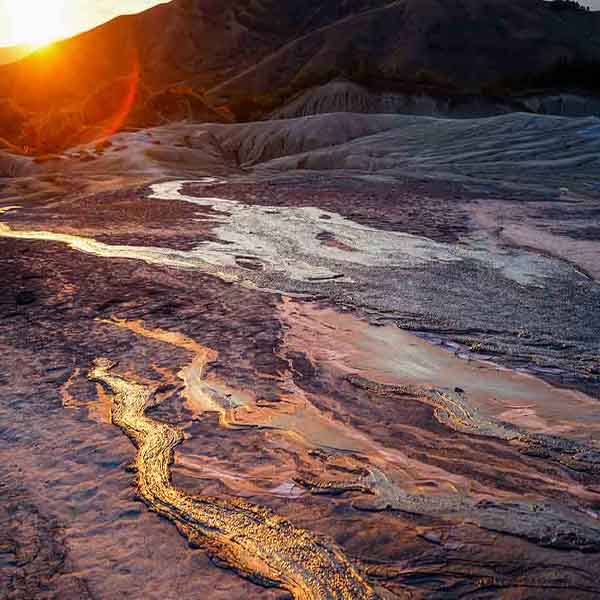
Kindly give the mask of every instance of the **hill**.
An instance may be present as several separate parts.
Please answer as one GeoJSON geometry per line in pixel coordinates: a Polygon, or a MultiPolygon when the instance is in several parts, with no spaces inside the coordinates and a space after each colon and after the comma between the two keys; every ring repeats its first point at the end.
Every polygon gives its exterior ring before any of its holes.
{"type": "Polygon", "coordinates": [[[15,45],[17,46],[0,47],[0,65],[16,62],[29,54],[33,51],[32,47],[27,45],[15,45]]]}
{"type": "MultiPolygon", "coordinates": [[[[539,0],[331,0],[225,0],[175,0],[136,15],[125,16],[0,68],[0,136],[6,143],[30,152],[47,152],[98,138],[123,127],[144,127],[184,119],[222,122],[260,117],[283,105],[289,98],[340,75],[369,87],[389,88],[400,85],[417,90],[433,88],[453,94],[500,88],[503,93],[536,82],[533,78],[573,63],[586,64],[585,73],[600,63],[600,13],[581,10],[570,3],[550,3],[539,0]]],[[[563,67],[561,84],[568,85],[563,67]]]]}

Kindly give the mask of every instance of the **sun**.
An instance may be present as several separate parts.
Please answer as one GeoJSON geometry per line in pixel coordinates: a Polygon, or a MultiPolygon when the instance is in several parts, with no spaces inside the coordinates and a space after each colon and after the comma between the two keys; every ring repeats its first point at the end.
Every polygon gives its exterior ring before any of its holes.
{"type": "Polygon", "coordinates": [[[16,44],[25,44],[35,47],[39,47],[66,36],[67,30],[65,0],[5,0],[5,9],[8,28],[12,41],[16,44]]]}

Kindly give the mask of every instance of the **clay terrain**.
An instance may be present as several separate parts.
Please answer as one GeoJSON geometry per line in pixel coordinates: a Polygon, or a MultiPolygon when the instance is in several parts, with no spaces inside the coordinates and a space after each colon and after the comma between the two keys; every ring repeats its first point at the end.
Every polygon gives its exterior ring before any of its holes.
{"type": "Polygon", "coordinates": [[[413,116],[340,113],[236,125],[180,123],[112,136],[102,144],[75,147],[46,162],[5,154],[0,196],[0,532],[0,594],[2,598],[299,598],[596,598],[600,593],[600,312],[600,190],[598,186],[600,123],[595,117],[576,119],[520,114],[465,120],[413,116]]]}
{"type": "Polygon", "coordinates": [[[348,1],[176,0],[47,47],[0,69],[0,600],[194,600],[594,599],[600,597],[600,93],[600,14],[573,3],[535,0],[352,0],[348,1]]]}

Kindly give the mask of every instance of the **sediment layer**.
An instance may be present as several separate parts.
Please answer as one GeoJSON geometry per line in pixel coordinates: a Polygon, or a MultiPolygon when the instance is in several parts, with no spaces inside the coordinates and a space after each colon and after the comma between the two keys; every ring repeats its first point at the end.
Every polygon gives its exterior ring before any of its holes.
{"type": "Polygon", "coordinates": [[[170,470],[174,448],[183,441],[182,431],[146,416],[145,411],[155,403],[156,388],[134,382],[112,373],[114,363],[106,359],[98,359],[89,373],[89,379],[101,384],[113,393],[112,420],[133,442],[138,450],[134,463],[137,474],[138,493],[145,503],[159,514],[174,522],[192,543],[202,546],[212,556],[244,576],[261,585],[286,589],[296,600],[325,600],[376,599],[374,591],[335,543],[299,528],[265,508],[240,500],[228,500],[209,497],[190,497],[171,484],[170,470]]]}
{"type": "Polygon", "coordinates": [[[594,474],[600,473],[600,448],[594,445],[555,435],[531,432],[510,423],[488,417],[471,404],[463,391],[428,389],[418,386],[395,386],[371,382],[359,376],[352,375],[347,378],[355,386],[385,394],[404,394],[409,393],[417,396],[423,402],[433,407],[435,420],[459,433],[495,438],[506,441],[519,447],[523,453],[554,461],[574,470],[594,474]]]}

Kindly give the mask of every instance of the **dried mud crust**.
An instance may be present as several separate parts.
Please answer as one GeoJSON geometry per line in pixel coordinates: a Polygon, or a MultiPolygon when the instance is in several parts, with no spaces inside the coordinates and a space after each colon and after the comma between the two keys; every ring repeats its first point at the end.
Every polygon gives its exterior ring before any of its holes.
{"type": "MultiPolygon", "coordinates": [[[[183,186],[182,193],[198,197],[208,196],[234,200],[248,206],[310,206],[335,212],[374,229],[401,231],[448,243],[449,253],[467,247],[467,259],[445,264],[440,260],[424,266],[398,268],[393,265],[371,269],[347,269],[353,282],[342,279],[301,282],[249,271],[247,276],[261,287],[325,296],[339,304],[352,306],[370,315],[373,322],[395,321],[403,328],[462,345],[511,368],[526,369],[554,384],[572,386],[595,396],[600,395],[600,373],[598,365],[598,312],[594,309],[600,300],[600,287],[558,259],[552,264],[559,270],[545,275],[543,282],[524,281],[514,274],[521,268],[532,269],[537,262],[550,260],[541,253],[516,246],[507,246],[493,236],[486,238],[483,255],[477,255],[481,232],[469,217],[469,203],[476,195],[456,186],[427,182],[407,181],[400,185],[362,180],[357,177],[325,177],[316,174],[311,182],[304,176],[287,176],[269,183],[205,185],[190,183],[183,186]],[[502,264],[517,271],[506,274],[502,264]],[[475,260],[478,256],[488,256],[485,262],[475,260]]],[[[321,240],[321,244],[335,244],[336,240],[321,240]]]]}
{"type": "MultiPolygon", "coordinates": [[[[66,249],[58,244],[19,242],[0,240],[0,275],[5,283],[0,299],[0,331],[4,342],[23,349],[42,348],[49,364],[62,362],[56,355],[68,356],[70,365],[85,369],[97,355],[97,350],[108,342],[131,346],[126,340],[130,336],[101,327],[95,320],[101,318],[148,319],[156,328],[175,329],[192,338],[200,339],[219,352],[221,358],[209,367],[239,386],[254,389],[259,396],[265,386],[255,379],[258,368],[265,378],[276,376],[286,364],[271,351],[277,342],[281,326],[276,313],[277,297],[226,284],[208,275],[155,267],[129,260],[111,260],[109,269],[107,260],[66,249]],[[115,340],[106,340],[113,333],[115,340]]],[[[152,357],[158,364],[175,361],[184,354],[172,349],[162,357],[152,357]]],[[[143,373],[150,378],[157,378],[150,364],[143,364],[143,373]]]]}
{"type": "Polygon", "coordinates": [[[460,205],[469,195],[459,187],[450,184],[423,182],[408,180],[400,184],[363,181],[354,177],[347,179],[326,177],[315,175],[313,181],[279,182],[236,183],[215,185],[208,188],[200,184],[190,183],[184,186],[182,192],[191,196],[216,196],[246,204],[279,207],[316,207],[339,214],[360,224],[390,231],[396,231],[427,237],[438,242],[454,243],[470,230],[467,213],[460,205]]]}
{"type": "Polygon", "coordinates": [[[167,247],[174,250],[191,250],[204,240],[212,240],[210,218],[215,215],[209,210],[182,203],[175,203],[157,198],[149,199],[150,188],[147,184],[113,189],[95,193],[65,194],[59,197],[53,195],[40,199],[19,201],[20,209],[3,215],[3,219],[8,225],[17,229],[50,230],[61,233],[91,237],[98,241],[116,245],[151,247],[167,247]]]}
{"type": "MultiPolygon", "coordinates": [[[[143,320],[148,326],[182,333],[220,352],[209,371],[239,388],[253,390],[261,402],[279,402],[290,390],[284,374],[291,369],[298,384],[310,393],[310,402],[322,411],[395,451],[476,481],[517,495],[532,493],[566,504],[578,504],[577,485],[585,483],[584,476],[538,457],[525,456],[498,440],[482,439],[451,431],[433,419],[431,408],[409,398],[400,403],[357,388],[346,381],[333,379],[301,354],[281,355],[282,326],[277,313],[278,296],[229,285],[201,273],[189,273],[123,260],[110,260],[82,254],[54,243],[0,240],[2,278],[6,283],[0,298],[0,333],[5,347],[36,352],[40,368],[46,369],[41,379],[24,378],[20,385],[7,388],[14,410],[65,411],[59,393],[78,367],[81,373],[73,378],[68,391],[86,410],[99,401],[96,388],[86,381],[85,374],[97,356],[108,355],[120,361],[119,372],[134,375],[148,385],[161,381],[165,370],[173,376],[190,357],[182,350],[138,337],[102,323],[97,319],[143,320]]],[[[432,516],[384,511],[375,515],[351,508],[363,490],[357,489],[333,498],[305,496],[294,498],[270,495],[265,481],[277,481],[281,469],[294,474],[293,465],[301,465],[308,478],[322,475],[317,460],[310,461],[278,433],[220,429],[214,417],[195,419],[174,392],[172,401],[151,410],[153,416],[184,429],[190,437],[181,448],[190,447],[198,455],[224,461],[238,476],[251,472],[263,491],[252,490],[244,480],[228,488],[216,476],[174,464],[174,477],[184,488],[210,488],[215,496],[232,498],[242,489],[249,500],[268,507],[302,527],[327,533],[351,556],[360,557],[370,577],[401,597],[411,590],[427,598],[442,597],[450,588],[457,596],[505,590],[513,598],[523,597],[520,590],[527,585],[528,597],[543,598],[556,591],[590,598],[599,591],[592,574],[598,555],[550,550],[512,536],[490,533],[472,525],[432,516]],[[556,567],[547,573],[548,563],[556,567]]],[[[232,597],[247,597],[247,588],[236,587],[232,597]]],[[[111,469],[121,473],[123,465],[117,463],[111,469]]],[[[596,509],[590,500],[585,500],[586,508],[596,509]]]]}
{"type": "MultiPolygon", "coordinates": [[[[99,403],[95,386],[87,381],[85,375],[95,357],[102,353],[115,354],[127,372],[135,372],[146,382],[158,382],[168,373],[171,380],[187,360],[187,352],[167,345],[140,340],[130,333],[99,322],[103,317],[141,319],[173,331],[182,331],[194,338],[210,342],[221,353],[209,370],[245,389],[251,389],[263,402],[278,402],[281,394],[278,374],[288,363],[272,352],[278,343],[280,324],[275,315],[276,297],[242,289],[199,274],[191,284],[186,274],[146,268],[133,261],[114,261],[112,271],[107,271],[105,260],[71,251],[52,244],[3,243],[2,273],[8,283],[0,301],[0,329],[7,358],[11,348],[25,352],[37,347],[36,369],[46,370],[42,388],[27,376],[11,397],[14,386],[5,388],[8,414],[26,403],[26,412],[67,411],[69,407],[61,406],[67,396],[70,409],[84,409],[92,417],[95,403],[99,403]]],[[[198,440],[203,452],[214,454],[230,445],[229,452],[234,462],[239,458],[251,465],[265,459],[255,455],[263,441],[253,436],[237,436],[238,442],[207,436],[198,440]]],[[[178,400],[177,390],[168,406],[153,409],[161,418],[189,428],[195,417],[178,400]]],[[[293,510],[308,527],[310,523],[308,506],[293,510]]],[[[248,588],[238,585],[229,597],[248,597],[248,588]]],[[[338,597],[303,590],[302,598],[338,597]]],[[[279,520],[265,508],[264,512],[277,529],[279,520]]],[[[207,416],[205,425],[212,431],[219,425],[207,416]]],[[[263,584],[264,579],[247,572],[248,577],[263,584]]],[[[220,488],[219,493],[231,496],[233,491],[220,488]]],[[[113,469],[121,472],[122,466],[116,463],[113,469]]],[[[227,500],[222,500],[223,510],[227,511],[227,500]]],[[[289,531],[298,531],[289,524],[289,531]]],[[[265,599],[273,596],[264,592],[265,599]]]]}
{"type": "MultiPolygon", "coordinates": [[[[327,496],[334,502],[349,502],[359,511],[375,511],[380,518],[405,519],[407,514],[423,528],[421,534],[431,545],[427,558],[435,562],[439,551],[445,565],[428,569],[420,562],[424,555],[415,560],[401,551],[403,568],[415,563],[415,571],[409,574],[383,560],[366,571],[375,580],[381,578],[395,589],[401,580],[408,590],[414,587],[430,590],[425,597],[444,598],[455,582],[457,598],[471,588],[457,575],[471,569],[481,573],[479,561],[485,555],[485,565],[490,566],[499,552],[503,557],[503,567],[480,579],[478,593],[504,590],[509,598],[522,598],[518,589],[524,585],[528,588],[525,597],[542,597],[546,594],[570,594],[594,597],[596,586],[592,577],[600,540],[600,529],[596,515],[600,502],[595,494],[582,503],[575,488],[598,490],[597,455],[580,444],[544,436],[531,436],[520,431],[521,438],[515,446],[503,441],[499,443],[489,431],[476,431],[477,414],[462,421],[464,405],[450,402],[442,408],[440,397],[424,398],[422,389],[380,385],[360,377],[348,376],[341,380],[324,370],[314,377],[314,366],[295,356],[295,379],[321,409],[331,411],[344,406],[344,421],[391,449],[401,450],[411,457],[465,476],[486,486],[490,493],[495,488],[528,500],[472,500],[459,494],[449,496],[436,494],[436,480],[425,480],[417,493],[402,492],[392,480],[357,457],[346,456],[344,463],[333,453],[320,453],[321,468],[303,469],[295,481],[318,497],[327,496]],[[476,557],[467,548],[480,534],[473,532],[468,524],[509,535],[497,535],[493,544],[476,557]],[[590,451],[584,468],[569,463],[573,453],[590,451]],[[553,574],[543,566],[543,556],[552,561],[559,558],[562,566],[553,574]],[[524,537],[538,546],[535,552],[526,541],[526,551],[517,537],[524,537]],[[544,452],[530,453],[528,446],[545,448],[544,452]],[[519,573],[524,567],[527,571],[527,584],[519,573]],[[456,520],[461,523],[458,544],[457,537],[456,520]],[[569,564],[561,562],[568,556],[576,561],[569,564]],[[440,581],[446,581],[449,587],[442,588],[440,581]],[[468,568],[461,564],[463,559],[469,562],[468,568]],[[433,581],[433,571],[441,579],[433,581]],[[563,554],[560,548],[572,548],[563,554]]],[[[377,550],[371,560],[382,555],[377,550]]],[[[447,397],[452,398],[457,394],[448,392],[447,397]]]]}
{"type": "Polygon", "coordinates": [[[504,440],[519,448],[524,454],[556,462],[575,471],[588,474],[592,479],[600,479],[600,445],[578,441],[556,435],[534,433],[512,424],[484,416],[469,400],[462,391],[438,389],[413,386],[402,387],[375,383],[356,375],[351,375],[346,378],[354,386],[376,394],[400,398],[404,396],[415,397],[433,408],[433,415],[438,422],[455,431],[467,434],[504,440]]]}
{"type": "MultiPolygon", "coordinates": [[[[147,319],[164,327],[187,332],[191,337],[206,340],[221,350],[223,360],[210,366],[241,386],[271,395],[281,360],[271,354],[280,326],[273,313],[274,297],[234,288],[210,277],[198,276],[190,283],[185,274],[147,268],[133,261],[115,261],[108,270],[105,260],[46,243],[37,244],[2,242],[0,274],[6,283],[0,295],[0,334],[3,360],[0,369],[0,407],[2,435],[0,449],[5,463],[11,466],[10,478],[33,480],[52,478],[64,481],[59,488],[48,488],[49,502],[60,502],[63,488],[75,517],[90,503],[89,516],[93,522],[84,544],[87,549],[85,559],[94,574],[93,590],[99,599],[126,592],[133,598],[145,597],[139,578],[164,591],[175,589],[185,597],[193,597],[191,590],[221,599],[256,597],[275,598],[277,592],[261,591],[232,574],[221,575],[208,561],[197,558],[177,539],[166,539],[156,519],[138,521],[143,512],[130,497],[130,476],[124,473],[119,443],[108,433],[113,429],[105,420],[95,385],[84,376],[95,357],[104,352],[118,356],[124,369],[135,371],[147,382],[157,381],[168,371],[173,378],[187,357],[186,351],[152,342],[141,343],[132,334],[101,323],[96,319],[118,316],[147,319]],[[154,546],[151,550],[143,547],[135,552],[119,546],[125,541],[117,534],[113,543],[101,532],[120,527],[154,546]],[[51,432],[44,429],[47,416],[72,424],[55,443],[51,432]],[[55,460],[66,469],[75,462],[73,473],[48,472],[46,462],[55,460]],[[35,457],[39,451],[46,457],[26,473],[29,452],[35,457]],[[93,472],[92,479],[77,481],[80,462],[93,472]],[[117,572],[111,567],[113,558],[122,560],[117,572]],[[75,418],[87,423],[85,428],[71,422],[75,418]],[[108,563],[101,562],[109,549],[112,555],[108,563]],[[30,364],[27,358],[34,352],[35,361],[30,364]],[[255,369],[255,364],[262,366],[260,375],[255,369]],[[85,452],[74,456],[76,447],[85,452]],[[152,562],[153,553],[161,558],[152,562]]],[[[175,397],[161,416],[188,427],[193,416],[175,397]]],[[[41,553],[36,571],[55,570],[56,557],[41,553]]],[[[232,456],[251,455],[244,440],[233,444],[232,456]]],[[[227,440],[198,440],[214,452],[227,440]]],[[[2,576],[19,577],[18,567],[10,563],[2,576]]],[[[15,595],[20,600],[36,595],[15,595]]]]}
{"type": "Polygon", "coordinates": [[[18,473],[11,473],[3,466],[0,470],[0,598],[4,600],[49,599],[82,600],[92,598],[84,578],[73,575],[70,571],[67,548],[64,543],[61,524],[54,518],[44,513],[44,509],[39,507],[18,479],[18,473]]]}

